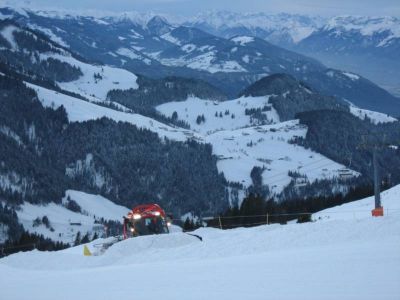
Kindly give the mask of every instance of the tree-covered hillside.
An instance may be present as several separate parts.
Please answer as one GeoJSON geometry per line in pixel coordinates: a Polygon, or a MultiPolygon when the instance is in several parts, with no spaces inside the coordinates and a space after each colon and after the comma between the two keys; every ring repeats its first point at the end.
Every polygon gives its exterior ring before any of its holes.
{"type": "Polygon", "coordinates": [[[284,121],[294,119],[296,114],[300,112],[310,111],[324,109],[348,111],[348,105],[334,97],[325,96],[320,93],[315,91],[310,87],[304,83],[287,74],[273,74],[257,81],[240,93],[240,96],[260,96],[273,95],[269,100],[278,113],[281,121],[284,121]]]}
{"type": "Polygon", "coordinates": [[[71,188],[101,194],[121,204],[128,206],[145,202],[158,202],[169,211],[178,212],[194,211],[212,212],[226,206],[223,175],[218,174],[215,157],[210,146],[190,141],[183,143],[160,139],[157,134],[136,127],[127,123],[117,123],[106,118],[80,123],[69,123],[63,106],[56,110],[49,108],[43,108],[34,91],[28,88],[20,80],[0,75],[0,161],[1,191],[3,199],[17,203],[23,200],[38,202],[60,201],[66,189],[71,188]]]}
{"type": "Polygon", "coordinates": [[[135,110],[156,106],[165,103],[173,101],[184,101],[190,96],[194,96],[202,99],[221,100],[225,100],[228,98],[224,94],[212,85],[200,80],[177,77],[174,76],[161,79],[152,79],[141,76],[139,76],[137,80],[139,87],[138,89],[120,90],[113,90],[108,93],[108,99],[112,101],[118,102],[126,106],[135,110]]]}
{"type": "Polygon", "coordinates": [[[390,179],[394,183],[400,182],[400,122],[394,122],[375,125],[371,123],[368,119],[362,120],[346,112],[329,110],[322,110],[318,111],[306,112],[297,115],[301,122],[309,127],[305,139],[300,139],[299,142],[302,146],[308,147],[338,162],[342,163],[372,179],[373,170],[372,165],[372,151],[376,146],[378,155],[381,172],[381,177],[390,179]]]}

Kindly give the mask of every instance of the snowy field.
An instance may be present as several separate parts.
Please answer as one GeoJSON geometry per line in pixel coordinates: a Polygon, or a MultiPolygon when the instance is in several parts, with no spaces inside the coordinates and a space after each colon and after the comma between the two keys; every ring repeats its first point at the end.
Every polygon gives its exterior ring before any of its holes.
{"type": "Polygon", "coordinates": [[[130,72],[122,69],[101,65],[95,65],[84,63],[70,56],[66,53],[65,55],[55,54],[41,54],[40,56],[42,60],[46,60],[50,58],[57,59],[63,62],[65,62],[72,66],[79,67],[83,74],[77,80],[69,82],[58,82],[58,84],[62,89],[76,93],[86,97],[95,97],[102,101],[106,100],[107,94],[110,90],[115,89],[127,90],[131,88],[136,89],[138,88],[137,80],[137,76],[130,72]],[[102,76],[95,79],[95,74],[102,76]]]}
{"type": "MultiPolygon", "coordinates": [[[[273,192],[279,193],[292,179],[288,174],[289,171],[294,171],[307,176],[307,181],[312,182],[319,178],[320,179],[339,177],[339,173],[346,167],[327,158],[322,155],[298,145],[289,143],[290,140],[296,137],[304,137],[308,129],[295,120],[271,125],[267,125],[247,128],[231,131],[223,131],[217,132],[206,137],[206,142],[212,143],[214,152],[220,159],[217,164],[219,170],[223,172],[227,180],[239,182],[248,187],[251,183],[250,172],[254,166],[264,168],[263,175],[263,183],[268,185],[273,192]]],[[[354,176],[358,176],[358,172],[350,171],[354,176]]]]}
{"type": "MultiPolygon", "coordinates": [[[[307,177],[301,184],[313,182],[317,179],[325,179],[338,178],[343,171],[347,169],[344,165],[339,164],[315,152],[289,142],[297,137],[305,137],[308,128],[300,124],[297,119],[285,122],[279,122],[279,115],[269,102],[269,96],[262,97],[243,97],[233,100],[219,102],[192,98],[179,102],[169,102],[156,107],[159,112],[170,117],[175,111],[179,119],[188,123],[193,131],[204,136],[204,141],[213,145],[213,152],[219,159],[217,166],[219,171],[224,173],[226,180],[233,182],[238,182],[247,187],[252,184],[250,174],[253,167],[257,166],[263,168],[263,183],[269,186],[271,191],[278,194],[294,179],[288,175],[289,171],[296,172],[307,177]],[[257,126],[257,120],[252,120],[245,110],[260,109],[271,125],[257,126]],[[204,116],[205,122],[197,123],[198,115],[204,116]],[[263,111],[266,106],[271,109],[263,111]]],[[[359,176],[357,172],[348,169],[349,176],[359,176]]]]}
{"type": "Polygon", "coordinates": [[[73,190],[67,190],[65,196],[62,200],[62,204],[66,205],[68,197],[79,205],[81,209],[81,213],[74,212],[61,205],[50,203],[46,205],[34,205],[26,202],[16,211],[18,216],[19,221],[27,231],[34,233],[41,234],[46,237],[50,238],[55,241],[61,241],[65,243],[73,243],[79,231],[83,237],[87,232],[91,236],[96,232],[101,235],[104,233],[103,226],[95,223],[96,219],[104,218],[106,220],[112,220],[122,222],[122,218],[129,212],[128,208],[115,204],[109,200],[99,195],[95,195],[73,190]],[[50,226],[48,227],[43,224],[34,225],[34,220],[38,218],[41,219],[45,216],[48,218],[50,226]]]}
{"type": "Polygon", "coordinates": [[[230,130],[257,125],[257,121],[251,122],[250,116],[245,114],[246,109],[261,109],[267,106],[272,110],[263,113],[269,121],[275,123],[279,122],[279,117],[276,111],[269,103],[269,96],[264,97],[244,97],[233,100],[220,102],[216,101],[205,100],[193,97],[189,97],[186,101],[174,102],[170,102],[157,106],[157,110],[163,115],[171,117],[174,112],[177,112],[178,118],[188,123],[191,129],[199,133],[208,134],[216,131],[225,130],[230,130]],[[199,124],[196,122],[198,115],[204,115],[205,121],[199,124]]]}
{"type": "Polygon", "coordinates": [[[203,237],[203,243],[191,236],[178,232],[167,235],[140,237],[117,243],[100,256],[84,257],[82,245],[57,252],[43,252],[35,251],[16,254],[0,260],[0,282],[3,300],[37,298],[44,299],[135,299],[387,299],[399,300],[400,284],[400,185],[382,194],[382,204],[390,213],[382,218],[374,218],[369,215],[373,204],[372,199],[358,201],[318,213],[314,217],[330,217],[312,223],[262,226],[251,228],[241,228],[222,231],[217,229],[203,228],[195,232],[203,237]],[[343,218],[344,213],[351,210],[364,211],[360,215],[343,218]]]}

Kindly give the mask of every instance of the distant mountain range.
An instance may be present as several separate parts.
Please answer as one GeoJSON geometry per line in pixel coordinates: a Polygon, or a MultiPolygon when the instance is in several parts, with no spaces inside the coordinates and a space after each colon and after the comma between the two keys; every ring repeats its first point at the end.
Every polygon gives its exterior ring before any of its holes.
{"type": "Polygon", "coordinates": [[[400,95],[400,19],[396,17],[377,17],[341,16],[330,18],[313,17],[301,15],[281,14],[271,15],[263,13],[251,14],[243,14],[227,12],[210,12],[201,14],[186,21],[185,25],[195,27],[219,36],[229,38],[236,35],[249,35],[259,37],[279,46],[316,58],[330,67],[342,69],[359,73],[380,85],[396,95],[400,95]]]}
{"type": "MultiPolygon", "coordinates": [[[[275,73],[287,73],[311,85],[324,94],[338,96],[360,107],[391,114],[395,116],[400,115],[400,100],[363,77],[352,72],[331,69],[311,58],[274,45],[266,41],[271,36],[280,37],[273,41],[287,47],[300,47],[306,49],[305,41],[310,40],[318,31],[324,19],[288,15],[284,14],[273,16],[261,14],[242,16],[246,21],[241,22],[241,15],[216,13],[203,17],[204,23],[201,16],[189,21],[181,21],[183,25],[174,23],[161,16],[132,14],[96,17],[64,14],[51,12],[37,12],[2,8],[0,11],[2,19],[9,18],[32,29],[40,31],[54,41],[91,60],[120,67],[135,73],[154,78],[161,78],[169,75],[200,79],[219,88],[231,99],[249,84],[267,75],[275,73]],[[242,29],[251,27],[252,31],[235,31],[235,24],[241,24],[242,29]],[[205,24],[215,29],[212,34],[205,31],[205,24]],[[224,33],[218,30],[224,28],[224,33]]],[[[394,43],[388,40],[388,45],[394,43]]]]}

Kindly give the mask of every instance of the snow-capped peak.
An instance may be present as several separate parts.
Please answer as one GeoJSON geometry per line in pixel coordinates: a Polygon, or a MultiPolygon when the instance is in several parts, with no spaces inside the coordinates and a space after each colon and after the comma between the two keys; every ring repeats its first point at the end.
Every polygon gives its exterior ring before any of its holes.
{"type": "Polygon", "coordinates": [[[389,31],[397,37],[400,37],[400,19],[395,17],[388,16],[380,17],[354,16],[339,16],[331,18],[323,28],[327,30],[338,29],[346,31],[359,31],[362,35],[366,36],[370,36],[382,32],[389,31]]]}

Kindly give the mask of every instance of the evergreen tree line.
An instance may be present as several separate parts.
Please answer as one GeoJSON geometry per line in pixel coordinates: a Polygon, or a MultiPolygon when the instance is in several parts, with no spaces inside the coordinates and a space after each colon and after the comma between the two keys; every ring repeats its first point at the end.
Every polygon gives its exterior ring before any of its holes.
{"type": "MultiPolygon", "coordinates": [[[[54,58],[43,59],[39,54],[48,52],[46,53],[62,54],[62,50],[45,36],[39,33],[31,31],[30,29],[25,28],[20,30],[14,30],[12,33],[16,48],[7,40],[2,36],[0,36],[0,44],[1,48],[0,53],[0,61],[14,66],[15,68],[27,71],[52,81],[66,82],[75,80],[82,76],[83,74],[80,68],[54,58]]],[[[0,30],[8,26],[20,26],[9,20],[2,20],[0,23],[0,30]]]]}
{"type": "Polygon", "coordinates": [[[55,242],[48,238],[46,238],[42,235],[39,235],[34,233],[30,233],[26,231],[23,231],[18,238],[8,239],[4,244],[0,245],[0,257],[6,256],[15,253],[23,251],[30,251],[36,249],[40,251],[55,251],[65,249],[71,246],[70,245],[62,242],[57,241],[55,242]]]}
{"type": "Polygon", "coordinates": [[[19,224],[17,215],[14,209],[7,205],[3,205],[0,201],[0,224],[4,226],[5,225],[7,229],[7,231],[3,233],[6,234],[7,238],[10,237],[19,238],[22,233],[24,232],[24,227],[20,224],[19,224]]]}
{"type": "MultiPolygon", "coordinates": [[[[245,89],[240,95],[251,96],[256,97],[270,95],[269,101],[278,113],[281,121],[293,120],[297,113],[324,109],[344,111],[349,111],[348,104],[334,97],[326,96],[317,92],[313,92],[312,88],[303,82],[298,80],[289,74],[273,74],[273,75],[260,79],[245,89]]],[[[246,113],[258,113],[250,110],[246,113]]]]}
{"type": "MultiPolygon", "coordinates": [[[[226,96],[220,91],[213,86],[200,80],[185,78],[171,76],[160,79],[152,79],[139,75],[137,81],[139,86],[137,89],[119,90],[118,89],[109,91],[107,98],[108,100],[119,103],[131,109],[135,112],[146,116],[167,124],[171,124],[183,128],[190,129],[190,125],[186,122],[178,119],[177,113],[169,117],[161,114],[154,108],[158,105],[173,101],[185,101],[188,97],[193,96],[205,99],[226,100],[226,96]]],[[[205,119],[201,121],[205,122],[205,119]]]]}
{"type": "MultiPolygon", "coordinates": [[[[350,188],[346,196],[340,193],[333,195],[290,199],[278,202],[274,199],[267,199],[258,194],[251,193],[245,198],[240,206],[235,206],[227,209],[224,213],[212,220],[207,222],[207,226],[212,227],[227,229],[238,227],[250,227],[265,224],[271,224],[275,223],[286,224],[288,221],[295,220],[300,223],[304,222],[311,221],[311,215],[316,212],[356,200],[372,196],[374,192],[372,185],[363,185],[350,188]]],[[[188,224],[185,223],[188,228],[192,230],[200,226],[200,223],[196,224],[187,220],[188,224]]],[[[382,186],[382,191],[390,187],[390,186],[386,184],[382,186]]]]}
{"type": "Polygon", "coordinates": [[[139,86],[137,89],[121,90],[110,90],[107,96],[108,100],[118,102],[129,108],[135,110],[146,107],[154,107],[161,104],[173,101],[185,101],[190,96],[194,96],[203,99],[224,100],[228,99],[224,94],[212,85],[201,80],[195,79],[171,76],[160,79],[152,79],[139,75],[137,81],[139,86]]]}
{"type": "Polygon", "coordinates": [[[388,178],[393,185],[400,182],[400,122],[393,122],[374,125],[368,118],[362,120],[347,112],[330,110],[319,110],[321,111],[304,112],[297,115],[301,123],[307,125],[308,130],[305,138],[297,138],[294,142],[322,154],[331,159],[359,172],[369,178],[370,182],[373,180],[373,169],[372,165],[373,149],[377,149],[379,167],[382,178],[388,178]]]}

